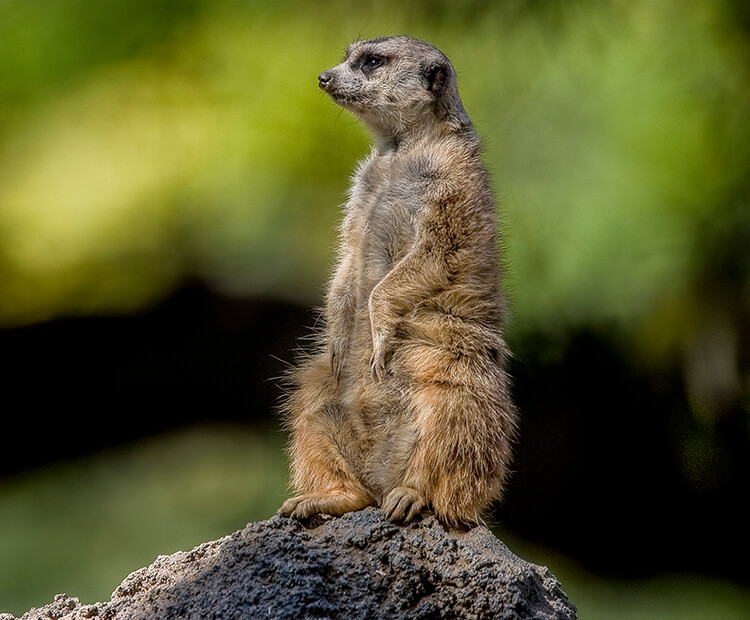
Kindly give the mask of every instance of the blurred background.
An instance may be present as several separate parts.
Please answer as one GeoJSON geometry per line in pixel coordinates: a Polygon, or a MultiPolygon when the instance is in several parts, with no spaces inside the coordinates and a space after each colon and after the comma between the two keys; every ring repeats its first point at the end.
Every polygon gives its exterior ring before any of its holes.
{"type": "Polygon", "coordinates": [[[317,89],[316,74],[340,61],[348,42],[380,35],[409,34],[433,42],[453,60],[467,110],[483,138],[502,217],[513,316],[507,329],[518,405],[523,417],[511,487],[492,519],[494,529],[520,556],[552,568],[584,618],[750,618],[748,474],[750,459],[750,5],[741,0],[562,0],[321,2],[316,4],[276,0],[0,0],[0,404],[4,428],[0,453],[0,610],[19,614],[63,591],[89,602],[104,600],[127,574],[164,554],[186,549],[272,515],[287,493],[285,438],[276,414],[282,374],[313,326],[334,255],[339,211],[355,161],[370,149],[365,129],[317,89]]]}

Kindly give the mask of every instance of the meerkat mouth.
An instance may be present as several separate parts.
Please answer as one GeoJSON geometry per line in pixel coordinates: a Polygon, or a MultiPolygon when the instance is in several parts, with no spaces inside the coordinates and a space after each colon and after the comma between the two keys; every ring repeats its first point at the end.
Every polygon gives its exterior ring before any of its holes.
{"type": "Polygon", "coordinates": [[[362,100],[361,94],[348,92],[336,89],[330,89],[327,91],[329,95],[335,101],[359,102],[362,100]]]}
{"type": "Polygon", "coordinates": [[[349,93],[333,90],[329,90],[328,93],[332,100],[340,106],[356,111],[362,108],[363,98],[359,95],[355,93],[349,93]]]}

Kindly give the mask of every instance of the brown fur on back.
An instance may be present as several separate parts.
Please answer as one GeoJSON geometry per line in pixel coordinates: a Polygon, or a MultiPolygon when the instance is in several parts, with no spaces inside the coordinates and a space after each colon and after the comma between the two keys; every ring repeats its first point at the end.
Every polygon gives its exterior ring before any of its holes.
{"type": "Polygon", "coordinates": [[[505,368],[507,352],[500,330],[506,307],[501,293],[496,213],[487,175],[481,160],[481,146],[459,97],[453,68],[445,56],[431,45],[405,36],[352,43],[342,64],[320,75],[321,87],[339,104],[356,113],[374,133],[377,145],[356,171],[345,208],[337,266],[327,291],[321,347],[300,365],[285,409],[291,434],[290,453],[293,485],[298,494],[279,510],[301,519],[318,512],[340,514],[369,505],[380,505],[393,520],[409,520],[425,507],[449,524],[477,522],[490,503],[500,497],[507,477],[516,419],[505,368]]]}

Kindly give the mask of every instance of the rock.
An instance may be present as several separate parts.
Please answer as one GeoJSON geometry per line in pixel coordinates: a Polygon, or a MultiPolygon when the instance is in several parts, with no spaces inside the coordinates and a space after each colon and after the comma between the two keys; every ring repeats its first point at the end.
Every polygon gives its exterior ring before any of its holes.
{"type": "MultiPolygon", "coordinates": [[[[520,560],[485,527],[479,526],[465,532],[447,532],[432,515],[406,526],[393,525],[378,511],[371,508],[337,518],[315,517],[308,525],[280,516],[252,524],[227,537],[200,545],[193,550],[159,557],[152,565],[130,574],[114,592],[111,601],[84,606],[76,599],[59,594],[50,605],[24,613],[22,620],[72,620],[85,619],[127,620],[287,618],[298,620],[309,618],[445,618],[556,619],[577,618],[576,608],[567,598],[554,576],[547,569],[520,560]]],[[[0,614],[0,620],[13,620],[13,616],[0,614]]]]}

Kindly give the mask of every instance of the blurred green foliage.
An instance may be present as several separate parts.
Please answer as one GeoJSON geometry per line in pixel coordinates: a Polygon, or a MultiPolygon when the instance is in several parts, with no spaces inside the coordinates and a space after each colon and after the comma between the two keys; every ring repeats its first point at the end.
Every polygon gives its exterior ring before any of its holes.
{"type": "Polygon", "coordinates": [[[338,60],[343,47],[356,36],[406,32],[434,41],[455,61],[465,102],[483,137],[507,226],[508,261],[516,331],[556,334],[581,325],[614,326],[630,331],[649,330],[655,315],[664,348],[685,337],[683,321],[671,320],[676,311],[691,317],[690,292],[705,222],[721,215],[747,184],[749,95],[747,42],[724,2],[701,1],[530,3],[386,2],[364,9],[342,0],[309,7],[293,2],[57,0],[0,3],[0,241],[0,321],[10,325],[64,314],[126,311],[162,296],[188,274],[196,274],[221,289],[239,293],[258,292],[317,301],[330,264],[338,210],[354,161],[368,149],[362,127],[316,90],[315,75],[338,60]]]}

